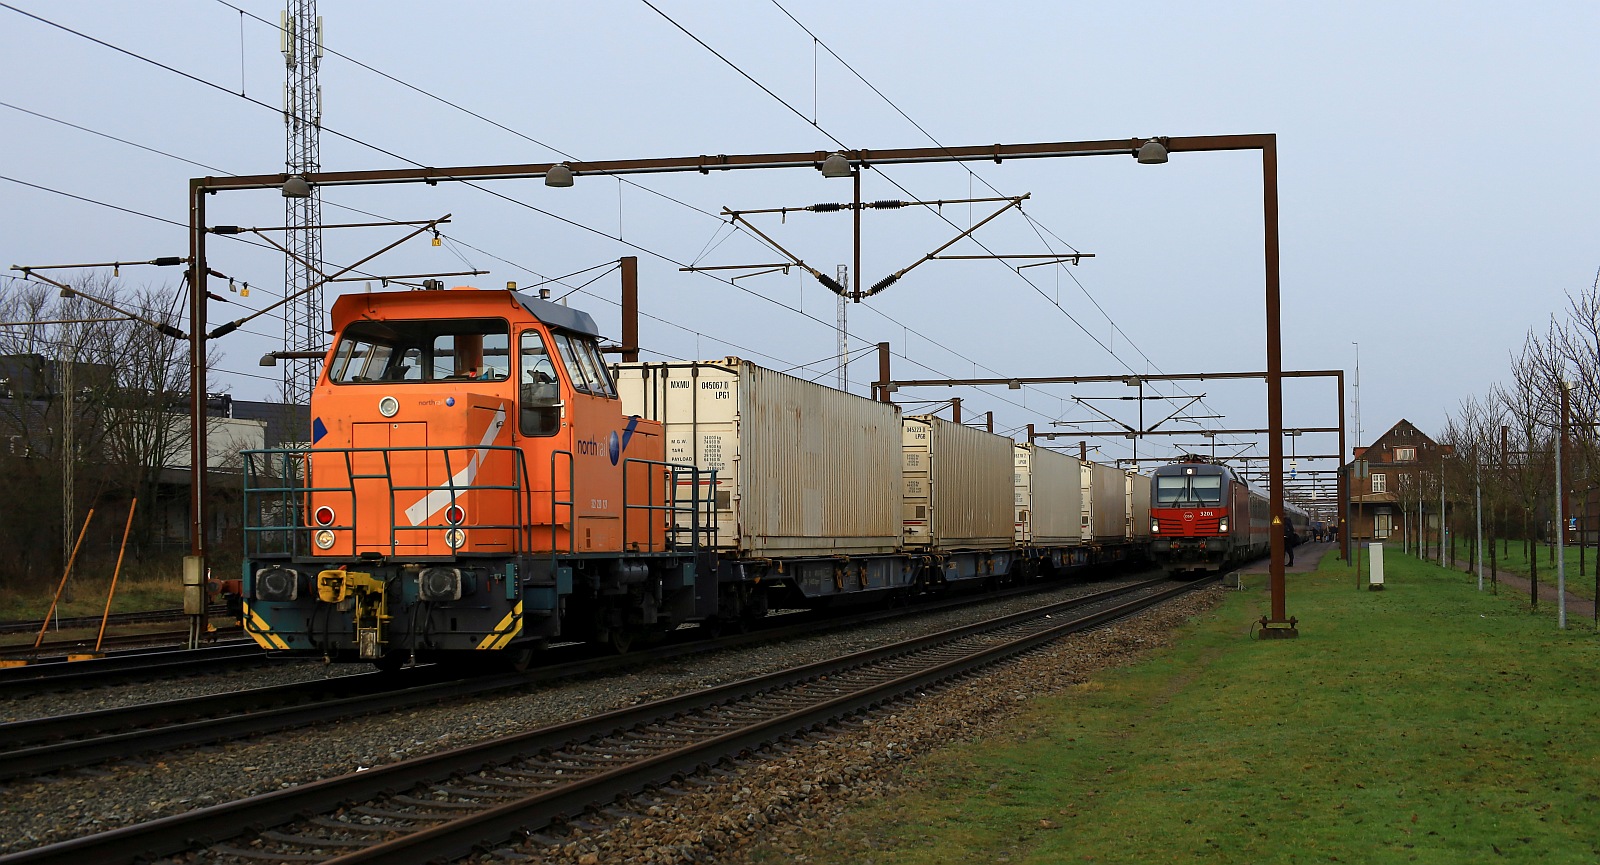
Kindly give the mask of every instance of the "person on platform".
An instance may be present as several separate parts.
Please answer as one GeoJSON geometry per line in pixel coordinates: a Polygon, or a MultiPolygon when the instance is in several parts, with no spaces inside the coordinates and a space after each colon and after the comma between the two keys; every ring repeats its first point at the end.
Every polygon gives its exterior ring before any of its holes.
{"type": "Polygon", "coordinates": [[[1285,519],[1284,524],[1284,546],[1286,566],[1294,566],[1294,549],[1300,541],[1300,539],[1294,528],[1293,523],[1285,519]]]}

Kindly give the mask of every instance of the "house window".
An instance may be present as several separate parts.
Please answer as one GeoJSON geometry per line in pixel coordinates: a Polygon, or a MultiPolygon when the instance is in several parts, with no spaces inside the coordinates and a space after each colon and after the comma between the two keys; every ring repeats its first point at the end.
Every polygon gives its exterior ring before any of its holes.
{"type": "Polygon", "coordinates": [[[1371,483],[1371,491],[1374,493],[1382,493],[1386,492],[1386,475],[1381,473],[1374,473],[1370,475],[1371,483]]]}
{"type": "Polygon", "coordinates": [[[1395,458],[1397,462],[1408,462],[1415,461],[1416,457],[1416,453],[1415,448],[1406,447],[1404,448],[1397,448],[1395,458]]]}

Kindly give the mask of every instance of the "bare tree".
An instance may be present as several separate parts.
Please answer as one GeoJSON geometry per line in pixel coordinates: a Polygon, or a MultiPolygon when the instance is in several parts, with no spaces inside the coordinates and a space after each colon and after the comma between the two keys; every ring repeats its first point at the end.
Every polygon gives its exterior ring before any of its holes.
{"type": "MultiPolygon", "coordinates": [[[[55,287],[11,278],[0,299],[0,369],[0,495],[25,504],[14,517],[0,523],[0,538],[14,554],[0,560],[0,582],[33,581],[59,574],[64,564],[61,538],[69,507],[75,524],[92,505],[122,509],[133,496],[141,499],[130,547],[136,559],[146,551],[144,540],[158,536],[159,511],[156,507],[163,471],[183,461],[177,457],[188,452],[188,429],[183,413],[187,392],[186,346],[141,321],[120,317],[78,295],[94,296],[151,321],[173,323],[179,296],[172,287],[129,288],[98,272],[70,280],[74,293],[64,297],[55,287]],[[71,503],[64,502],[67,477],[73,480],[71,503]]],[[[120,531],[115,519],[97,517],[89,538],[114,541],[120,531]]]]}
{"type": "MultiPolygon", "coordinates": [[[[1457,459],[1447,463],[1448,488],[1463,491],[1458,500],[1469,503],[1472,507],[1460,509],[1470,513],[1481,511],[1486,536],[1480,547],[1475,525],[1470,526],[1467,569],[1471,573],[1474,563],[1487,556],[1490,562],[1491,586],[1497,588],[1497,568],[1494,562],[1494,547],[1496,521],[1493,516],[1503,492],[1495,482],[1498,474],[1494,470],[1498,456],[1499,430],[1505,419],[1504,408],[1495,400],[1480,401],[1470,396],[1460,401],[1458,411],[1449,419],[1439,441],[1453,446],[1457,459]],[[1486,475],[1483,470],[1487,466],[1490,470],[1486,475]]],[[[1464,522],[1458,518],[1454,524],[1459,528],[1464,522]]]]}
{"type": "Polygon", "coordinates": [[[1536,608],[1538,587],[1537,545],[1543,534],[1539,520],[1540,506],[1549,492],[1553,466],[1553,436],[1560,417],[1559,390],[1563,377],[1557,324],[1554,320],[1544,337],[1529,331],[1520,353],[1512,365],[1512,386],[1497,388],[1496,397],[1504,408],[1515,433],[1514,441],[1518,448],[1512,455],[1514,489],[1523,513],[1523,538],[1530,571],[1532,605],[1536,608]]]}

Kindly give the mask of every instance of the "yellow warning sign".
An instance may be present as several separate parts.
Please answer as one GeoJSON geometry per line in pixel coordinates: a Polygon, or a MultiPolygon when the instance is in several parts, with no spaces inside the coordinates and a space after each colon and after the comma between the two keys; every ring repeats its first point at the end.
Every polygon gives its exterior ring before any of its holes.
{"type": "Polygon", "coordinates": [[[1274,516],[1271,521],[1271,525],[1276,526],[1281,525],[1282,522],[1280,517],[1274,516]]]}

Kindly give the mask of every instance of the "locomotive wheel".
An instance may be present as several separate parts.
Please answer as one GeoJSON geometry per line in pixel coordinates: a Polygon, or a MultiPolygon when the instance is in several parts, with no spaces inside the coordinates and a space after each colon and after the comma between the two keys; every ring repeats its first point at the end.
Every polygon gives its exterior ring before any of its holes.
{"type": "Polygon", "coordinates": [[[607,644],[616,655],[626,654],[631,650],[634,640],[634,633],[623,628],[611,628],[608,632],[607,644]]]}
{"type": "Polygon", "coordinates": [[[410,661],[410,652],[402,650],[396,650],[385,653],[377,659],[371,662],[378,671],[385,672],[395,672],[404,667],[410,661]]]}
{"type": "Polygon", "coordinates": [[[532,664],[536,653],[536,647],[532,645],[527,645],[508,649],[503,651],[502,663],[507,670],[518,673],[526,672],[532,664]]]}

